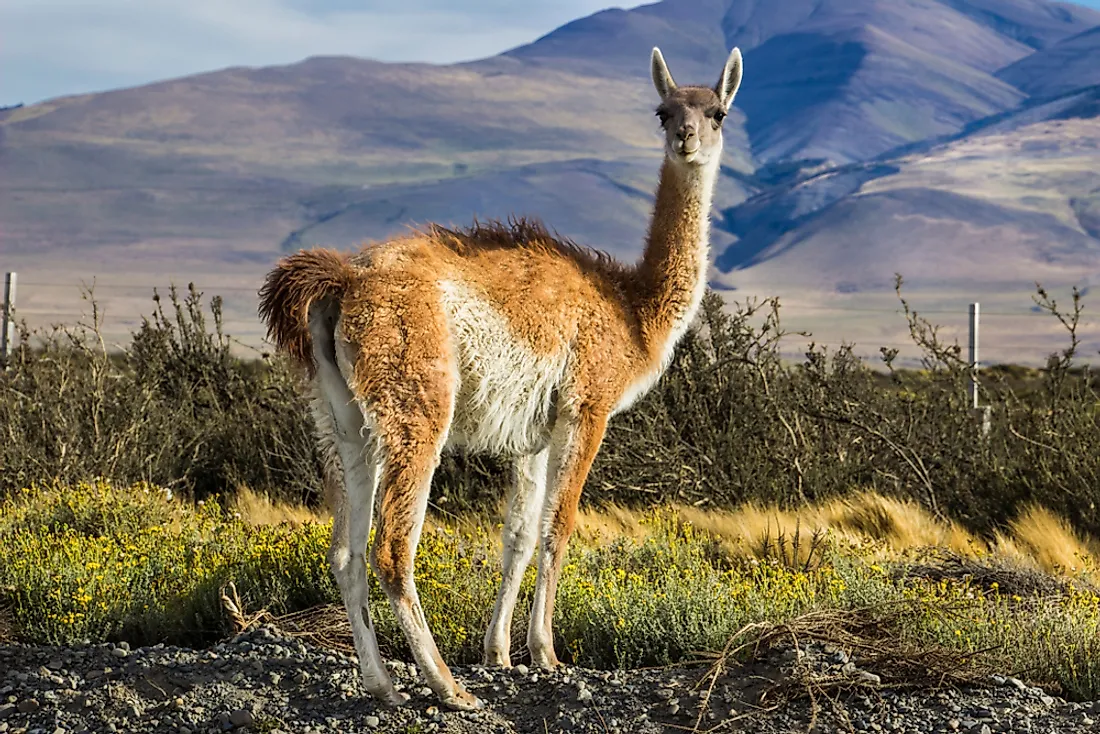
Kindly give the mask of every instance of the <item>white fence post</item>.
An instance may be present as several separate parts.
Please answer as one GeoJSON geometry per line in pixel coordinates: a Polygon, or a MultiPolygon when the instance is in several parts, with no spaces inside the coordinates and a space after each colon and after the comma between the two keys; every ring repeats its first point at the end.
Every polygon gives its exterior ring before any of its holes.
{"type": "Polygon", "coordinates": [[[980,315],[980,304],[976,302],[969,305],[969,353],[970,379],[969,392],[971,408],[975,409],[979,407],[978,375],[979,365],[979,337],[980,315]]]}
{"type": "Polygon", "coordinates": [[[16,297],[17,277],[17,272],[7,272],[5,280],[2,324],[0,324],[0,365],[6,368],[9,355],[14,345],[15,337],[15,325],[13,315],[16,297]]]}
{"type": "Polygon", "coordinates": [[[979,342],[980,320],[980,305],[977,301],[969,305],[969,363],[970,369],[969,400],[971,410],[980,411],[982,416],[981,432],[983,436],[987,436],[990,430],[990,418],[991,406],[979,406],[979,373],[980,363],[979,342]]]}

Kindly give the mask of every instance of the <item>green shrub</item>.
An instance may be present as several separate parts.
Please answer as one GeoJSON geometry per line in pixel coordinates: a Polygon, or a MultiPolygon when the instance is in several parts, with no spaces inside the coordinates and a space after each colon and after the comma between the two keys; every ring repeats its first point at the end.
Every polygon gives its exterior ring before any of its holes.
{"type": "MultiPolygon", "coordinates": [[[[586,501],[641,506],[673,502],[728,507],[751,501],[789,506],[865,490],[919,502],[939,517],[955,519],[974,532],[989,534],[1031,504],[1041,504],[1070,519],[1078,530],[1100,536],[1100,401],[1092,374],[1076,365],[1081,302],[1076,292],[1067,311],[1041,290],[1035,301],[1065,325],[1070,345],[1034,375],[1007,368],[986,370],[980,378],[984,404],[994,405],[986,438],[967,400],[968,369],[955,345],[942,344],[934,327],[902,301],[914,342],[923,350],[922,370],[895,369],[896,351],[883,350],[884,371],[874,371],[847,347],[830,351],[811,344],[798,364],[784,361],[779,348],[785,337],[777,301],[759,301],[727,309],[717,295],[707,294],[697,326],[685,336],[666,375],[636,407],[613,420],[585,491],[586,501]]],[[[56,478],[72,481],[102,476],[126,483],[145,481],[196,497],[221,496],[242,484],[283,499],[313,501],[320,497],[319,466],[309,413],[296,378],[281,358],[238,359],[221,327],[219,300],[211,300],[209,322],[193,289],[182,302],[173,292],[167,315],[159,301],[125,353],[107,354],[92,328],[73,327],[25,338],[6,372],[0,372],[0,494],[56,478]]],[[[447,508],[483,510],[496,504],[509,477],[504,462],[488,458],[447,454],[436,474],[434,492],[447,508]]]]}

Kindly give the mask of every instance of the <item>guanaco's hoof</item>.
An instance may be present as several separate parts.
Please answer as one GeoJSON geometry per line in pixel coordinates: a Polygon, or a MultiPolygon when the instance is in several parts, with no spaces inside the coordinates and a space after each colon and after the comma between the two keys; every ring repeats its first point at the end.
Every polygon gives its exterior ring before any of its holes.
{"type": "Polygon", "coordinates": [[[452,695],[442,700],[443,704],[451,709],[465,711],[470,711],[484,708],[484,703],[474,695],[464,690],[459,689],[452,695]]]}
{"type": "Polygon", "coordinates": [[[392,707],[399,707],[405,705],[410,699],[410,695],[405,693],[394,690],[383,696],[383,700],[386,705],[392,707]]]}
{"type": "Polygon", "coordinates": [[[497,651],[493,651],[485,654],[484,659],[484,665],[510,669],[512,666],[510,662],[510,656],[504,654],[497,651]]]}

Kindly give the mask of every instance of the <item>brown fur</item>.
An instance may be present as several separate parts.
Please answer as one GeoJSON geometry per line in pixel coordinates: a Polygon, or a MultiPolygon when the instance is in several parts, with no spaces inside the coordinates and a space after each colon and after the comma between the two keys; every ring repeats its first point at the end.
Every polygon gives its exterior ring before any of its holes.
{"type": "Polygon", "coordinates": [[[269,273],[259,293],[259,315],[266,324],[269,338],[312,376],[316,369],[308,323],[309,308],[311,303],[327,298],[341,299],[354,274],[348,266],[348,256],[333,250],[319,248],[300,251],[279,261],[275,269],[269,273]]]}

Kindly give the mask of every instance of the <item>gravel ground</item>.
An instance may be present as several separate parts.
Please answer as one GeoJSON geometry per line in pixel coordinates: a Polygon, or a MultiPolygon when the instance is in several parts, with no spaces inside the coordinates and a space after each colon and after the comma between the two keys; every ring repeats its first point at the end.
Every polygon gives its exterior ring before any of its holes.
{"type": "Polygon", "coordinates": [[[568,667],[549,673],[520,666],[508,671],[477,666],[456,666],[455,672],[488,706],[479,712],[443,712],[412,666],[391,662],[396,685],[413,697],[407,706],[397,709],[380,708],[362,695],[353,659],[305,644],[266,627],[204,650],[160,646],[131,650],[124,643],[61,648],[15,644],[0,645],[0,734],[63,734],[69,732],[172,732],[177,734],[237,731],[301,733],[358,732],[431,732],[491,734],[509,732],[617,732],[637,734],[691,730],[714,730],[768,734],[792,732],[1020,732],[1055,733],[1100,731],[1100,704],[1067,703],[1011,678],[994,677],[986,689],[896,692],[881,685],[872,672],[863,670],[842,650],[810,644],[797,652],[792,648],[718,677],[700,719],[699,711],[710,678],[703,667],[610,672],[568,667]],[[817,715],[806,697],[769,709],[759,696],[791,672],[793,664],[852,684],[835,698],[817,696],[817,715]]]}

